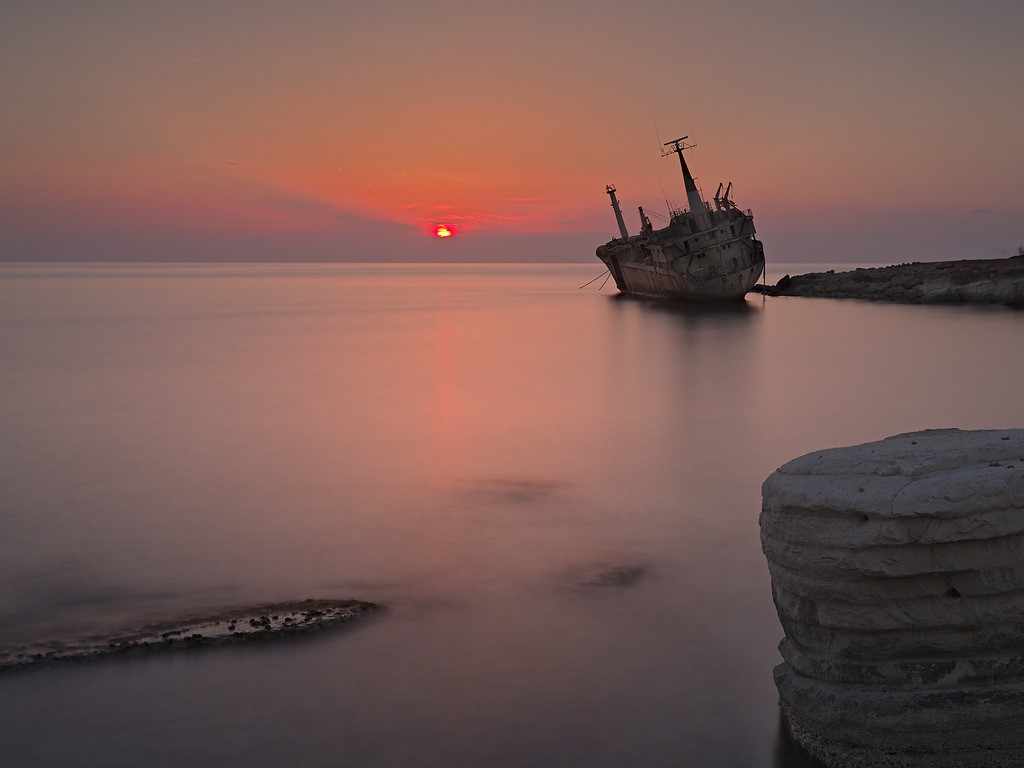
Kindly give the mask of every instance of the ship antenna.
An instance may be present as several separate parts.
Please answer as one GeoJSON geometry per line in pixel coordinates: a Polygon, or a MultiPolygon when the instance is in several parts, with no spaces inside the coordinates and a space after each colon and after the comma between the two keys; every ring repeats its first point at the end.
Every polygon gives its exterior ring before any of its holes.
{"type": "Polygon", "coordinates": [[[658,146],[659,152],[663,153],[661,149],[664,145],[660,138],[660,132],[658,129],[656,121],[652,117],[652,125],[655,131],[657,144],[658,146]]]}
{"type": "Polygon", "coordinates": [[[663,146],[672,148],[662,151],[662,156],[666,157],[675,154],[678,158],[684,181],[684,185],[691,214],[697,230],[704,230],[710,228],[706,207],[683,155],[684,150],[696,148],[693,144],[684,144],[689,135],[685,135],[679,138],[664,143],[663,146]]]}
{"type": "MultiPolygon", "coordinates": [[[[664,189],[664,186],[659,178],[660,174],[657,174],[655,179],[657,182],[666,206],[668,219],[670,222],[674,212],[673,207],[664,189]]],[[[663,158],[666,153],[660,148],[665,145],[660,138],[660,132],[658,129],[656,121],[652,119],[652,125],[655,131],[659,153],[663,158]]]]}
{"type": "Polygon", "coordinates": [[[667,213],[671,220],[673,213],[673,209],[663,185],[660,179],[656,178],[657,182],[663,198],[666,205],[667,213]]]}
{"type": "Polygon", "coordinates": [[[662,194],[663,199],[666,205],[667,214],[670,220],[673,215],[674,210],[666,192],[665,192],[663,184],[659,180],[658,182],[659,188],[662,194]]]}

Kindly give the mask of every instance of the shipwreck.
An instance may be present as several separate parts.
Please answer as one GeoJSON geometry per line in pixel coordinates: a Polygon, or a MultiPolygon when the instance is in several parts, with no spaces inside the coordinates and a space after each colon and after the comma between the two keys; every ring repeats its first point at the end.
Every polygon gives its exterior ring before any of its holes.
{"type": "Polygon", "coordinates": [[[596,255],[606,266],[621,293],[651,298],[697,301],[741,300],[763,274],[765,262],[763,244],[757,239],[752,211],[740,209],[731,198],[732,182],[724,189],[720,183],[711,203],[704,200],[684,157],[684,150],[693,149],[695,145],[686,145],[684,136],[664,144],[663,156],[678,155],[688,204],[688,210],[670,210],[669,224],[660,230],[653,227],[642,206],[638,208],[641,225],[639,234],[629,235],[613,184],[606,187],[616,219],[620,236],[597,248],[596,255]]]}

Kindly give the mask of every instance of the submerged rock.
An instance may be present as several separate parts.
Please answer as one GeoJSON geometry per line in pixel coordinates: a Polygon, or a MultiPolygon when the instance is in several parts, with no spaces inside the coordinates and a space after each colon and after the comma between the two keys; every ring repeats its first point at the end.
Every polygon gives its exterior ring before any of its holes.
{"type": "Polygon", "coordinates": [[[651,575],[653,569],[649,564],[641,562],[595,562],[575,566],[567,570],[563,575],[571,588],[587,590],[617,590],[635,587],[651,575]]]}
{"type": "Polygon", "coordinates": [[[633,586],[647,576],[649,569],[646,565],[626,564],[607,567],[593,574],[583,584],[587,586],[624,588],[633,586]]]}
{"type": "Polygon", "coordinates": [[[922,262],[836,272],[810,273],[792,276],[786,275],[773,286],[755,286],[753,290],[769,295],[840,298],[854,298],[909,303],[940,304],[961,303],[1024,306],[1024,255],[1006,259],[966,260],[940,262],[922,262]]]}
{"type": "Polygon", "coordinates": [[[356,600],[309,599],[298,601],[228,609],[217,613],[193,616],[146,626],[130,631],[73,640],[52,641],[0,653],[0,672],[48,661],[79,661],[139,650],[165,650],[215,646],[299,635],[304,633],[343,625],[377,610],[379,606],[373,603],[356,600]]]}
{"type": "Polygon", "coordinates": [[[794,740],[828,766],[973,767],[1024,765],[1024,430],[979,431],[929,430],[857,446],[815,452],[787,463],[764,482],[760,537],[771,575],[773,596],[785,636],[779,647],[784,660],[774,671],[782,710],[794,740]]]}

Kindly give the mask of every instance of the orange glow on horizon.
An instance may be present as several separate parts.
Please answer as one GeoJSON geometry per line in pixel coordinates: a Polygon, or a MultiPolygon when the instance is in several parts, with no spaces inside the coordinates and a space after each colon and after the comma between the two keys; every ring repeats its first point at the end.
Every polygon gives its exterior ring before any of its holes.
{"type": "Polygon", "coordinates": [[[456,232],[453,226],[443,224],[439,224],[434,227],[433,233],[436,238],[444,239],[454,236],[456,232]]]}

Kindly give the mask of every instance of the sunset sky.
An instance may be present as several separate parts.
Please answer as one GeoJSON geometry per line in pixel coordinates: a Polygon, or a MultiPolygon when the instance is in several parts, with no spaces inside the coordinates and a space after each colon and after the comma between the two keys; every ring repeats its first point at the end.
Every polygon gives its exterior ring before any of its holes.
{"type": "Polygon", "coordinates": [[[659,142],[689,133],[693,171],[709,197],[721,179],[734,180],[737,203],[753,209],[769,260],[905,260],[1008,255],[1024,240],[1024,4],[1016,1],[807,3],[672,2],[468,3],[42,3],[14,1],[0,9],[0,77],[6,106],[0,126],[0,260],[78,259],[587,259],[615,230],[603,185],[617,184],[630,227],[637,229],[636,204],[663,216],[666,199],[683,206],[678,166],[658,156],[659,142]],[[438,223],[454,228],[454,237],[432,237],[438,223]]]}

